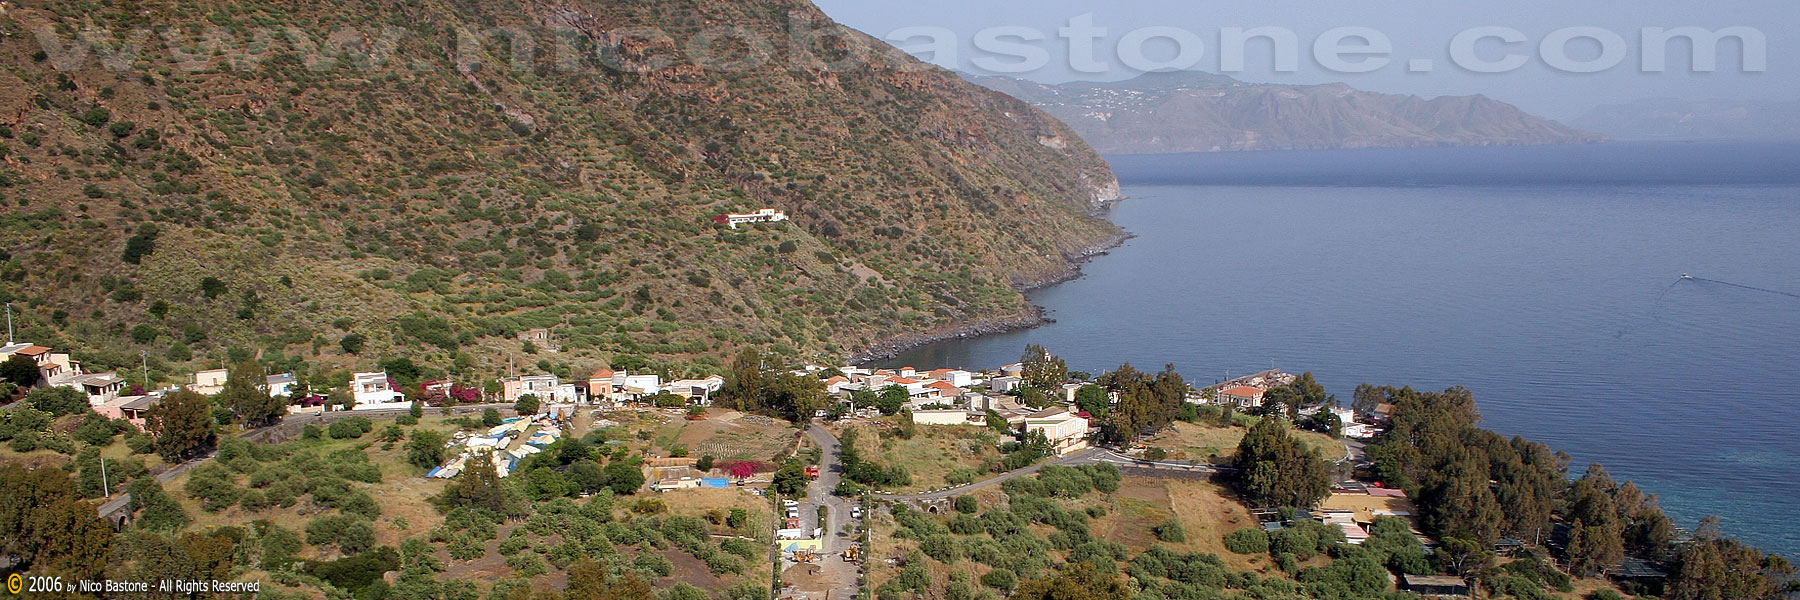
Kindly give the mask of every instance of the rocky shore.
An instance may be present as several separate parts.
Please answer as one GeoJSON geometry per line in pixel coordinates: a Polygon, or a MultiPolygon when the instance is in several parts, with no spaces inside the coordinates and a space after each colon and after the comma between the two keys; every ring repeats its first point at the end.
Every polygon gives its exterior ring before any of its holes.
{"type": "MultiPolygon", "coordinates": [[[[847,360],[852,364],[861,364],[894,358],[907,351],[940,341],[969,338],[1035,327],[1055,321],[1046,317],[1042,307],[1028,304],[1024,311],[1016,314],[982,319],[951,325],[931,331],[892,338],[876,342],[850,355],[847,360]]],[[[1016,282],[1014,287],[1022,293],[1080,278],[1084,264],[1093,257],[1103,255],[1132,237],[1129,233],[1121,232],[1085,249],[1064,255],[1068,266],[1048,276],[1016,282]]]]}

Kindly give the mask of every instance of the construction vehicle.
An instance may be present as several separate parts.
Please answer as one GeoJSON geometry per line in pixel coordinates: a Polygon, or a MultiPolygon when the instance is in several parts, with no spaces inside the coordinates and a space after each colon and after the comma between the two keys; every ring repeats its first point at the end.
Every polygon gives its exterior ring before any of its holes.
{"type": "Polygon", "coordinates": [[[807,466],[805,469],[806,476],[811,479],[817,479],[820,472],[818,466],[814,465],[815,466],[807,466]]]}
{"type": "Polygon", "coordinates": [[[813,561],[817,556],[814,550],[797,549],[794,553],[794,561],[801,563],[808,563],[813,561]]]}
{"type": "Polygon", "coordinates": [[[860,554],[859,546],[855,546],[853,545],[843,552],[843,562],[857,562],[859,558],[860,554]]]}

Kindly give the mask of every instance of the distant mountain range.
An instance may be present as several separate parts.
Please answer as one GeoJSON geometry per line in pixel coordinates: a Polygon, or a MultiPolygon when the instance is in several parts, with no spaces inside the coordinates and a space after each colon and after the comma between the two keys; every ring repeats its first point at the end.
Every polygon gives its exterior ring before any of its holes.
{"type": "Polygon", "coordinates": [[[1049,85],[1007,78],[966,76],[978,84],[1029,102],[1067,123],[1095,149],[1106,154],[1127,154],[1253,150],[1562,144],[1601,142],[1604,138],[1525,113],[1514,106],[1478,95],[1429,99],[1361,91],[1344,84],[1292,85],[1247,83],[1226,76],[1195,72],[1152,73],[1120,82],[1077,82],[1049,85]]]}
{"type": "Polygon", "coordinates": [[[1751,140],[1800,139],[1800,101],[1778,102],[1759,102],[1719,100],[1687,101],[1666,98],[1644,100],[1595,108],[1573,122],[1575,126],[1620,139],[1662,140],[1715,140],[1734,139],[1751,140]]]}

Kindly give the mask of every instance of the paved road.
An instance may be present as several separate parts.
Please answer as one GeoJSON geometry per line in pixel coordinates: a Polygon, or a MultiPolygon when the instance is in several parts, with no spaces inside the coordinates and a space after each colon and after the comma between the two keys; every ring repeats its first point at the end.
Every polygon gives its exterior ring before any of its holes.
{"type": "Polygon", "coordinates": [[[818,580],[823,585],[809,586],[818,589],[796,589],[797,597],[825,599],[851,599],[857,594],[857,563],[845,563],[841,558],[842,553],[855,543],[854,534],[842,534],[842,525],[853,521],[850,517],[851,501],[832,494],[842,478],[841,447],[838,440],[827,430],[816,424],[808,424],[807,435],[821,450],[820,476],[809,484],[808,499],[800,504],[802,527],[809,528],[815,526],[818,507],[825,506],[828,514],[821,555],[813,564],[819,567],[818,580]]]}

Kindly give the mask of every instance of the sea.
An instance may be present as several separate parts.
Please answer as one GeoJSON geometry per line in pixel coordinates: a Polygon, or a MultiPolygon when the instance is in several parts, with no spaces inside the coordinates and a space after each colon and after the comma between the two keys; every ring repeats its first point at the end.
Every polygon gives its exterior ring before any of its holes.
{"type": "Polygon", "coordinates": [[[1055,322],[1037,328],[938,343],[913,350],[890,362],[893,366],[991,368],[1018,360],[1026,344],[1043,344],[1078,370],[1097,374],[1127,362],[1149,371],[1171,362],[1190,382],[1204,384],[1269,368],[1312,373],[1346,406],[1358,383],[1433,389],[1462,386],[1474,391],[1486,428],[1543,442],[1573,456],[1577,475],[1593,462],[1657,495],[1664,510],[1690,531],[1703,516],[1720,516],[1728,534],[1787,557],[1800,557],[1800,182],[1800,143],[1611,143],[1576,146],[1266,152],[1109,156],[1128,196],[1109,217],[1136,237],[1085,265],[1083,277],[1029,294],[1055,322]]]}

